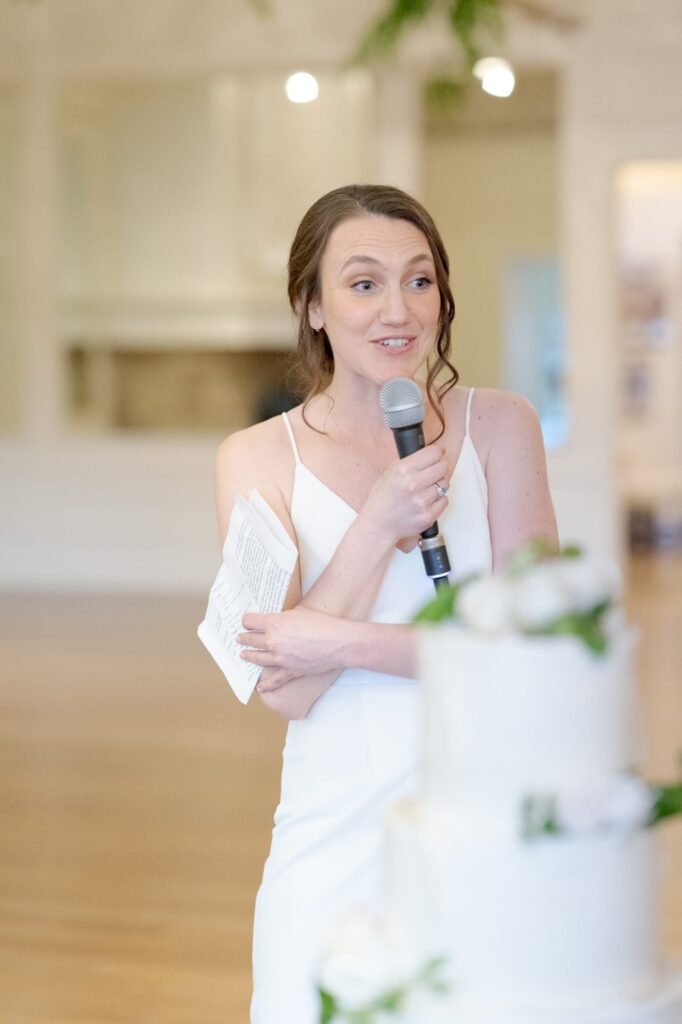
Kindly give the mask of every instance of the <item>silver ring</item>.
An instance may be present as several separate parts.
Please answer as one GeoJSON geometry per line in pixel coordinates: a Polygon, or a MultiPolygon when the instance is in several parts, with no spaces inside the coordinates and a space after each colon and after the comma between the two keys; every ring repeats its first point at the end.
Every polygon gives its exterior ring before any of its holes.
{"type": "Polygon", "coordinates": [[[447,493],[447,487],[443,487],[438,481],[433,485],[437,488],[438,496],[441,498],[445,497],[447,493]]]}

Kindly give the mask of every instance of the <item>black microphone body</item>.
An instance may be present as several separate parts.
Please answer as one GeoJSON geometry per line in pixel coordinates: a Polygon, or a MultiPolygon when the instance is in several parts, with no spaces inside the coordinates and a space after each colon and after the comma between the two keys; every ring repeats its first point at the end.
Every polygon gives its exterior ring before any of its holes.
{"type": "MultiPolygon", "coordinates": [[[[399,457],[404,458],[425,447],[425,440],[423,430],[423,420],[424,414],[423,401],[418,385],[408,378],[397,378],[383,385],[381,393],[381,403],[385,421],[393,433],[399,457]]],[[[448,584],[448,576],[451,568],[444,540],[440,534],[437,522],[421,533],[419,544],[426,573],[433,581],[436,588],[448,584]]]]}

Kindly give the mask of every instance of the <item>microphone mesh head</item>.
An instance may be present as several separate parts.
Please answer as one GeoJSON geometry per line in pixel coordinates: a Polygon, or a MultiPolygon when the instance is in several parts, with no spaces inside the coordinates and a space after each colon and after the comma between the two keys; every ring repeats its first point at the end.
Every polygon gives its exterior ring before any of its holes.
{"type": "Polygon", "coordinates": [[[380,393],[380,403],[384,421],[390,429],[410,426],[423,422],[424,418],[424,405],[421,391],[418,385],[412,380],[408,378],[395,378],[385,383],[382,387],[380,393]]]}

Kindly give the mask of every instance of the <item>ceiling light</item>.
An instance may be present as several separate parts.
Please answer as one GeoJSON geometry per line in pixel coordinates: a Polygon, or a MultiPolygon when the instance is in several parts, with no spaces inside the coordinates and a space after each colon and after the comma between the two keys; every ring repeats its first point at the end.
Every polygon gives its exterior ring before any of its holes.
{"type": "Polygon", "coordinates": [[[318,97],[319,91],[319,86],[316,78],[312,74],[302,71],[293,74],[287,79],[286,86],[286,93],[289,100],[295,103],[306,103],[314,101],[318,97]]]}
{"type": "Polygon", "coordinates": [[[480,79],[482,89],[493,96],[504,97],[511,95],[515,85],[515,77],[511,66],[506,60],[496,57],[488,57],[477,61],[473,68],[473,75],[480,79]]]}

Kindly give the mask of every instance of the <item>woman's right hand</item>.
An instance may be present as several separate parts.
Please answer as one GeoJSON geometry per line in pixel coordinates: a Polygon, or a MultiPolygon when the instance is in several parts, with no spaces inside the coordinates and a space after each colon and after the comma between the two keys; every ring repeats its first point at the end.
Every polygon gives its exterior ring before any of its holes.
{"type": "Polygon", "coordinates": [[[448,497],[439,495],[436,484],[448,489],[451,473],[445,450],[440,444],[432,444],[404,458],[391,463],[374,484],[359,514],[359,519],[403,550],[410,550],[416,545],[418,536],[443,514],[448,505],[448,497]]]}

